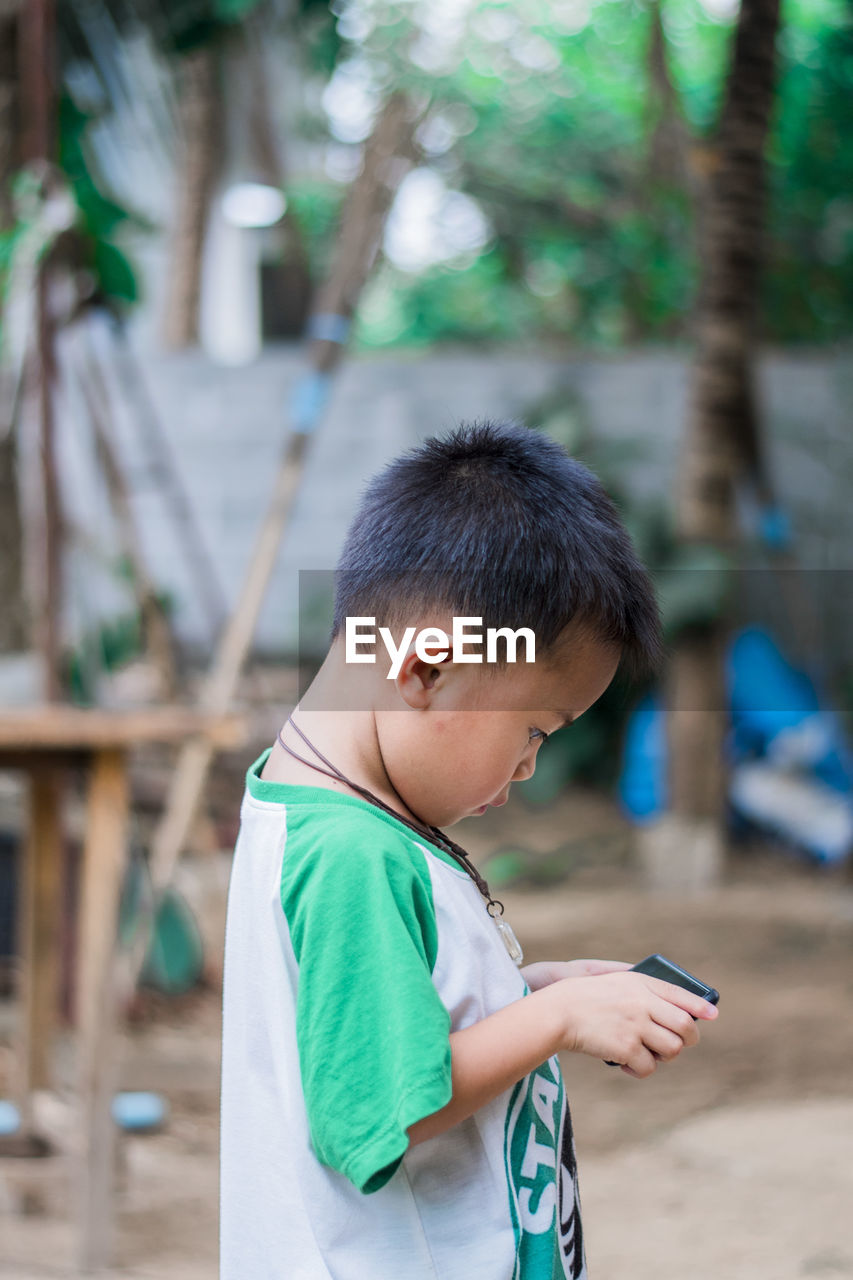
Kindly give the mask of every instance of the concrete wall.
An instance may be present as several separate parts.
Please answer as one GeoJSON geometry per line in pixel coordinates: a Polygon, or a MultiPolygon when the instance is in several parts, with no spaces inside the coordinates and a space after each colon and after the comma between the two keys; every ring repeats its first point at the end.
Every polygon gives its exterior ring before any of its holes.
{"type": "MultiPolygon", "coordinates": [[[[257,629],[257,648],[273,654],[293,644],[298,570],[332,568],[363,485],[386,461],[426,436],[462,420],[486,416],[523,416],[533,403],[559,388],[592,430],[617,448],[642,441],[648,455],[626,468],[631,489],[639,496],[671,493],[686,410],[689,364],[685,354],[651,350],[609,357],[580,354],[564,360],[510,351],[389,356],[349,360],[337,381],[326,418],[313,441],[302,486],[257,629]]],[[[257,362],[240,368],[217,367],[199,353],[144,358],[145,379],[168,433],[177,464],[230,602],[236,600],[266,504],[286,430],[289,394],[304,364],[298,348],[268,348],[257,362]]],[[[853,471],[853,350],[766,354],[760,365],[760,390],[779,489],[791,508],[802,566],[811,572],[852,568],[853,505],[850,500],[853,471]]],[[[126,408],[118,418],[121,447],[134,488],[136,509],[154,578],[176,594],[178,627],[188,642],[204,647],[208,641],[207,624],[156,484],[145,468],[138,433],[126,408]]],[[[106,550],[112,533],[92,473],[85,477],[77,459],[67,459],[66,474],[74,473],[75,499],[83,520],[96,520],[106,550]]],[[[843,575],[828,594],[836,598],[843,575]]]]}

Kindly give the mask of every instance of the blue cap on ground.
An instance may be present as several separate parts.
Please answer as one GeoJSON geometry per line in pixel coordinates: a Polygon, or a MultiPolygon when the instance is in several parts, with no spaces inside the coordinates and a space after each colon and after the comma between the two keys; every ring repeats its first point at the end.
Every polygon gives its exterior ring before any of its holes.
{"type": "Polygon", "coordinates": [[[157,1093],[128,1091],[120,1093],[114,1097],[111,1110],[114,1121],[124,1130],[135,1132],[151,1131],[162,1126],[168,1115],[168,1106],[164,1098],[157,1093]]]}
{"type": "Polygon", "coordinates": [[[0,1136],[7,1136],[15,1133],[20,1129],[21,1121],[20,1114],[16,1106],[11,1101],[0,1099],[0,1136]]]}

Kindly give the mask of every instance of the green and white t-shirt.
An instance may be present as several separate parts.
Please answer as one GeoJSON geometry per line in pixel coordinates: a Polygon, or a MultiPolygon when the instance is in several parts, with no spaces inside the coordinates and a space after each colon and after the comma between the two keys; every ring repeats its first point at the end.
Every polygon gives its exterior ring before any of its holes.
{"type": "Polygon", "coordinates": [[[366,801],[326,789],[266,782],[259,777],[268,751],[249,769],[229,894],[225,957],[221,1157],[221,1280],[582,1280],[586,1278],[570,1119],[556,1057],[455,1128],[408,1150],[407,1128],[451,1100],[449,1032],[466,1027],[524,995],[526,990],[472,881],[451,857],[366,801]]]}

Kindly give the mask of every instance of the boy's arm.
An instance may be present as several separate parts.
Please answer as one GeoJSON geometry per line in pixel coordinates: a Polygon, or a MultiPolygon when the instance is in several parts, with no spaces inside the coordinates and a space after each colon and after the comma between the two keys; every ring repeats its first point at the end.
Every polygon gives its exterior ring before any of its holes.
{"type": "Polygon", "coordinates": [[[713,1019],[719,1014],[717,1008],[682,988],[636,972],[610,971],[599,975],[563,978],[548,984],[467,1028],[450,1034],[453,1091],[451,1100],[444,1108],[408,1127],[411,1146],[430,1139],[463,1121],[556,1053],[565,1049],[619,1062],[626,1073],[642,1079],[654,1072],[659,1060],[671,1060],[686,1046],[694,1045],[700,1036],[694,1018],[713,1019]]]}

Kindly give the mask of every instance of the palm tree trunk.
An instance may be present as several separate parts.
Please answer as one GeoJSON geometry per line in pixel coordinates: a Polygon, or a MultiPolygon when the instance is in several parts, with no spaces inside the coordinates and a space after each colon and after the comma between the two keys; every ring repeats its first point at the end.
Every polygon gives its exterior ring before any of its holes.
{"type": "MultiPolygon", "coordinates": [[[[747,477],[763,494],[769,490],[753,383],[756,317],[764,220],[764,150],[773,102],[776,38],[779,22],[779,0],[742,0],[725,99],[718,130],[716,164],[707,186],[703,225],[703,273],[696,323],[696,352],[688,425],[677,495],[677,533],[683,541],[733,548],[738,537],[735,502],[737,481],[747,477]]],[[[713,881],[720,869],[723,847],[725,696],[722,671],[724,624],[684,637],[675,647],[669,692],[670,815],[677,838],[677,858],[690,864],[681,874],[690,883],[713,881]]]]}
{"type": "Polygon", "coordinates": [[[743,0],[735,40],[733,58],[718,134],[716,167],[708,184],[704,222],[703,273],[697,319],[697,345],[690,416],[677,507],[678,533],[686,539],[729,545],[736,539],[734,500],[736,479],[746,473],[761,489],[769,485],[762,453],[753,382],[755,325],[761,263],[765,205],[764,149],[773,101],[776,38],[779,22],[779,0],[743,0]]]}

